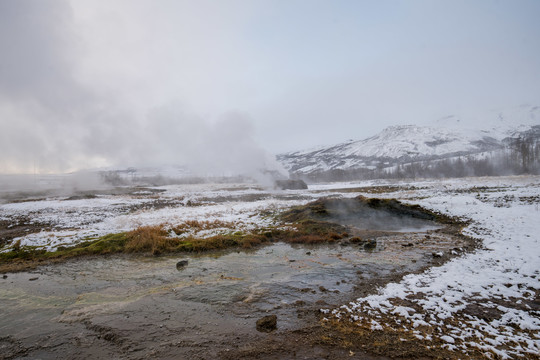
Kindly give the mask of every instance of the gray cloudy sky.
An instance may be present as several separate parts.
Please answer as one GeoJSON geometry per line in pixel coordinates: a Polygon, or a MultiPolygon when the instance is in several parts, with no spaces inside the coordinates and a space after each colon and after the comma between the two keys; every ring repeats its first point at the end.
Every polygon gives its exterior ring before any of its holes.
{"type": "Polygon", "coordinates": [[[450,114],[459,114],[540,102],[540,1],[424,0],[323,1],[311,0],[195,0],[0,0],[0,172],[64,171],[101,166],[123,166],[158,163],[188,163],[237,169],[268,161],[268,154],[371,136],[389,125],[414,123],[425,124],[450,114]]]}

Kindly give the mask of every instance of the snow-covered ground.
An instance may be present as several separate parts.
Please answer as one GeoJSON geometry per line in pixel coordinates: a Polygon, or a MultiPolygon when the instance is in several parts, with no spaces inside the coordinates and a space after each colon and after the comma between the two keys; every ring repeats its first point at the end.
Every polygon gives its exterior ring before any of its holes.
{"type": "Polygon", "coordinates": [[[513,358],[525,356],[532,358],[540,355],[540,177],[513,177],[509,178],[483,178],[442,181],[432,181],[409,184],[421,189],[396,192],[386,195],[414,203],[447,214],[471,220],[471,224],[465,229],[465,234],[482,240],[484,248],[473,253],[453,260],[440,267],[431,268],[423,274],[408,275],[399,283],[392,283],[381,289],[378,294],[362,298],[329,312],[328,318],[337,318],[343,321],[351,321],[374,331],[394,331],[415,336],[426,341],[427,346],[440,347],[471,355],[473,350],[478,350],[488,357],[513,358]]]}
{"type": "Polygon", "coordinates": [[[10,251],[11,245],[20,240],[20,246],[34,246],[52,251],[58,247],[73,244],[86,239],[135,229],[141,226],[162,225],[178,226],[189,221],[220,222],[227,224],[226,228],[215,227],[210,231],[195,234],[202,237],[214,235],[221,232],[244,231],[273,225],[275,221],[273,217],[268,215],[282,209],[305,203],[324,194],[308,194],[297,191],[272,191],[254,185],[236,184],[203,184],[201,185],[178,185],[158,187],[134,192],[127,195],[99,195],[95,198],[70,200],[65,197],[58,197],[42,200],[11,203],[0,205],[0,220],[16,223],[22,218],[24,223],[42,225],[42,229],[14,239],[0,251],[10,251]]]}
{"type": "MultiPolygon", "coordinates": [[[[329,195],[348,197],[359,195],[394,198],[472,221],[464,233],[482,240],[483,248],[420,274],[408,275],[401,282],[388,284],[376,294],[356,300],[337,309],[324,310],[328,319],[354,323],[371,331],[396,331],[403,335],[403,340],[417,339],[432,347],[441,347],[469,356],[475,351],[485,353],[487,357],[514,358],[524,356],[533,358],[540,353],[540,176],[505,177],[415,181],[370,181],[313,185],[308,190],[274,191],[251,185],[178,185],[147,189],[122,195],[100,195],[95,198],[74,200],[59,197],[43,200],[0,204],[0,221],[24,221],[44,225],[43,230],[14,239],[11,243],[21,239],[21,245],[41,246],[50,249],[91,237],[135,229],[143,225],[167,224],[176,226],[190,220],[223,222],[229,224],[223,231],[249,230],[274,224],[273,212],[329,195]],[[375,186],[381,186],[381,191],[372,191],[375,186]]],[[[9,243],[2,251],[9,252],[9,243]]]]}

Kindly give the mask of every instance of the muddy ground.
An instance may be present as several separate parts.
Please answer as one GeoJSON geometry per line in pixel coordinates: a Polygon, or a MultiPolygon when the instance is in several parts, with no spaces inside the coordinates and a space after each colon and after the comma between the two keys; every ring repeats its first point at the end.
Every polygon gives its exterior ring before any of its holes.
{"type": "MultiPolygon", "coordinates": [[[[365,344],[355,335],[325,324],[320,308],[330,309],[376,291],[377,287],[398,280],[405,275],[437,265],[475,246],[471,240],[458,235],[455,228],[402,233],[381,231],[361,234],[373,241],[374,246],[347,240],[331,245],[293,245],[277,243],[249,251],[230,250],[198,256],[139,257],[123,255],[73,260],[65,263],[41,267],[34,271],[11,274],[0,280],[0,359],[56,359],[60,358],[179,359],[308,359],[319,358],[384,359],[373,355],[373,344],[365,344]],[[277,329],[270,332],[256,331],[256,320],[270,314],[277,316],[277,329]],[[188,260],[188,266],[177,269],[176,264],[180,258],[188,260]]],[[[424,355],[423,349],[395,352],[392,346],[381,352],[388,356],[410,354],[409,358],[418,358],[424,355]]],[[[388,344],[388,339],[379,339],[381,344],[388,344]]]]}

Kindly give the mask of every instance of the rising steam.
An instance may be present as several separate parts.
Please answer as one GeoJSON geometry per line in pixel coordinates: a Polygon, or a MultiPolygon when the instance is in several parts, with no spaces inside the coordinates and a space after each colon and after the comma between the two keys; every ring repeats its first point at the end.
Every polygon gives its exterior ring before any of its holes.
{"type": "Polygon", "coordinates": [[[0,2],[0,48],[2,52],[0,59],[0,174],[62,173],[84,169],[110,167],[177,165],[186,167],[190,173],[198,175],[228,176],[241,174],[251,176],[266,170],[283,171],[274,158],[258,145],[254,138],[254,129],[249,115],[232,111],[216,118],[199,116],[182,105],[164,98],[160,100],[161,105],[126,96],[109,84],[92,80],[91,66],[85,66],[85,56],[97,56],[89,53],[75,23],[75,16],[69,2],[60,0],[52,2],[28,1],[0,2]]]}

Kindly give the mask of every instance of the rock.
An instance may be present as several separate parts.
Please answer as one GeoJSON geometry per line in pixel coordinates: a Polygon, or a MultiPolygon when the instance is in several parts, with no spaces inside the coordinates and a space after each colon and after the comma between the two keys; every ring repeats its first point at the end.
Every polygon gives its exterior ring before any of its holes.
{"type": "Polygon", "coordinates": [[[291,180],[276,180],[275,183],[275,188],[280,188],[278,189],[286,190],[290,189],[291,190],[295,190],[308,189],[308,187],[306,183],[302,180],[295,180],[289,179],[291,180]]]}
{"type": "Polygon", "coordinates": [[[376,248],[377,246],[377,241],[375,240],[368,240],[363,246],[365,250],[372,250],[376,248]]]}
{"type": "Polygon", "coordinates": [[[81,200],[92,199],[96,199],[97,197],[96,195],[92,194],[85,194],[81,195],[75,195],[67,198],[66,200],[81,200]]]}
{"type": "Polygon", "coordinates": [[[177,262],[176,266],[177,270],[183,270],[188,264],[188,260],[181,260],[177,262]]]}
{"type": "Polygon", "coordinates": [[[269,315],[263,317],[256,322],[256,329],[261,332],[270,332],[276,330],[277,326],[277,316],[275,315],[269,315]]]}
{"type": "Polygon", "coordinates": [[[364,248],[364,250],[372,250],[376,248],[377,246],[377,241],[373,239],[363,239],[359,237],[353,237],[348,240],[351,244],[356,244],[364,248]]]}
{"type": "Polygon", "coordinates": [[[5,274],[1,277],[4,279],[7,279],[8,276],[5,274]]]}

